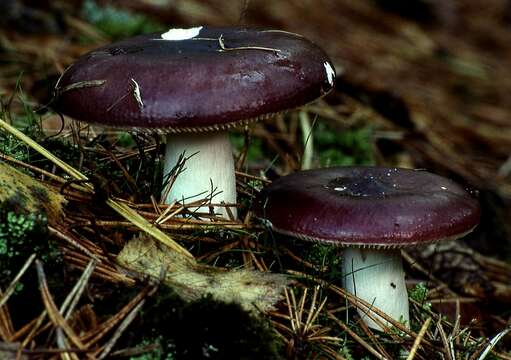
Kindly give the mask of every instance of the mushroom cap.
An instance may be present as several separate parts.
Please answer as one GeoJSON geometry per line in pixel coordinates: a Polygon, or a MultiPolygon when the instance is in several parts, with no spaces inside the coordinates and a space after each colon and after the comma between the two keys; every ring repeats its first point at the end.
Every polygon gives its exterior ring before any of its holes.
{"type": "Polygon", "coordinates": [[[54,109],[79,120],[111,126],[159,130],[165,132],[204,131],[221,129],[243,124],[303,105],[327,93],[333,88],[335,73],[328,57],[321,49],[300,35],[278,30],[260,30],[245,28],[229,28],[198,27],[187,29],[172,29],[166,32],[138,36],[107,45],[82,56],[64,72],[56,86],[54,109]]]}
{"type": "Polygon", "coordinates": [[[310,241],[324,242],[339,246],[346,246],[376,248],[398,248],[419,245],[462,236],[473,229],[479,223],[480,211],[478,202],[469,192],[450,180],[425,171],[419,170],[379,167],[338,167],[298,172],[278,179],[260,193],[256,200],[256,212],[259,217],[267,220],[275,231],[310,241]]]}

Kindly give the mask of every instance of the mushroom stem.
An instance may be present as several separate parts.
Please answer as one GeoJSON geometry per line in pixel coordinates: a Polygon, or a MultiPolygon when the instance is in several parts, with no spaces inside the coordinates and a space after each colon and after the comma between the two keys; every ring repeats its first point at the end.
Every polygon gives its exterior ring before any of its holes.
{"type": "MultiPolygon", "coordinates": [[[[211,203],[221,203],[232,204],[236,203],[236,186],[234,164],[232,149],[227,132],[209,132],[207,133],[189,133],[169,134],[166,138],[167,143],[164,164],[164,175],[169,174],[179,161],[182,154],[188,158],[185,162],[183,170],[176,178],[165,200],[167,204],[177,201],[193,202],[211,196],[213,187],[215,195],[211,203]]],[[[226,218],[230,218],[225,207],[215,207],[215,212],[226,218]]],[[[237,218],[237,209],[231,206],[230,210],[234,217],[237,218]]],[[[199,207],[198,211],[209,212],[209,206],[199,207]]],[[[164,189],[164,194],[168,192],[164,189]]]]}
{"type": "MultiPolygon", "coordinates": [[[[409,327],[409,311],[408,296],[403,271],[401,255],[399,250],[378,250],[354,248],[346,248],[343,252],[343,272],[344,286],[347,291],[366,301],[396,320],[404,323],[409,327]]],[[[358,313],[369,327],[383,332],[383,329],[377,323],[368,317],[366,309],[357,309],[358,313]]],[[[387,327],[391,325],[373,312],[371,314],[384,323],[387,327]]]]}

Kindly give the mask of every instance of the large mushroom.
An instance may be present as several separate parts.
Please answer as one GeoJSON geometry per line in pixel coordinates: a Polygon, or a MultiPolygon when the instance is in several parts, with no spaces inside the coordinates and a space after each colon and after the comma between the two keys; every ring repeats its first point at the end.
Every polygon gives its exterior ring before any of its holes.
{"type": "MultiPolygon", "coordinates": [[[[216,203],[236,203],[236,189],[232,151],[227,132],[232,127],[246,125],[284,111],[304,105],[329,92],[333,86],[335,73],[330,61],[321,49],[300,35],[278,30],[259,30],[243,28],[217,28],[200,26],[187,29],[171,29],[163,33],[138,36],[102,47],[79,58],[61,77],[56,87],[56,109],[76,119],[103,125],[161,133],[166,136],[166,149],[164,170],[167,175],[176,165],[181,155],[193,156],[186,161],[186,170],[178,176],[166,198],[167,203],[210,193],[212,185],[220,194],[212,200],[216,203]]],[[[227,212],[222,207],[214,210],[226,216],[227,212]]]]}
{"type": "MultiPolygon", "coordinates": [[[[398,321],[409,323],[408,299],[399,249],[454,239],[465,235],[478,224],[480,212],[477,200],[461,187],[448,179],[425,171],[380,167],[343,167],[298,172],[278,179],[260,193],[256,205],[257,214],[266,220],[274,231],[301,239],[343,247],[343,281],[346,289],[398,321]]],[[[358,312],[371,328],[382,330],[381,326],[367,316],[367,310],[384,324],[389,324],[368,309],[358,312]]]]}

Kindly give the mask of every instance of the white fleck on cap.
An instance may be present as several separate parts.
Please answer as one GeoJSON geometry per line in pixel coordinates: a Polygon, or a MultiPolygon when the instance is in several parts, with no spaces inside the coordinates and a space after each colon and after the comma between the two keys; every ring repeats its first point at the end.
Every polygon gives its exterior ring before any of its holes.
{"type": "Polygon", "coordinates": [[[164,40],[174,41],[178,41],[190,39],[195,37],[198,36],[203,27],[199,26],[200,27],[194,27],[186,29],[180,28],[169,29],[169,30],[161,35],[161,38],[164,40]]]}
{"type": "Polygon", "coordinates": [[[335,75],[335,71],[332,66],[329,62],[324,62],[325,72],[326,70],[327,79],[330,85],[333,86],[334,82],[335,75]]]}

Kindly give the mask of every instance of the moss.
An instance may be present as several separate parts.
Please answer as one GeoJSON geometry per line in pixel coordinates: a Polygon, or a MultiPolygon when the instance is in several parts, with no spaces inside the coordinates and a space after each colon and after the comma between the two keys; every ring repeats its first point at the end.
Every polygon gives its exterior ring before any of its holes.
{"type": "Polygon", "coordinates": [[[20,161],[26,162],[29,160],[30,154],[28,146],[20,141],[10,134],[0,133],[0,151],[4,154],[13,158],[20,161]]]}
{"type": "Polygon", "coordinates": [[[313,134],[314,135],[315,147],[319,155],[319,159],[321,166],[325,167],[339,165],[343,166],[356,165],[374,165],[374,153],[372,141],[372,129],[369,127],[365,127],[342,130],[338,130],[323,122],[319,122],[313,134]]]}
{"type": "Polygon", "coordinates": [[[0,212],[0,283],[3,287],[8,284],[23,265],[26,260],[32,253],[36,253],[38,258],[46,262],[51,262],[54,264],[60,261],[60,254],[56,246],[49,242],[47,230],[47,219],[45,215],[41,213],[17,213],[11,210],[9,203],[4,203],[0,212]]]}
{"type": "MultiPolygon", "coordinates": [[[[8,202],[4,202],[0,209],[0,287],[5,288],[17,274],[31,254],[35,253],[39,259],[45,263],[45,270],[49,285],[56,297],[56,301],[61,301],[59,294],[66,293],[58,290],[62,287],[62,276],[63,264],[61,255],[56,245],[49,241],[47,229],[47,217],[42,213],[19,213],[12,211],[8,202]]],[[[17,285],[16,291],[12,296],[9,303],[12,318],[16,321],[16,326],[23,325],[42,311],[42,305],[33,299],[38,297],[38,282],[35,272],[30,268],[17,285]]]]}
{"type": "Polygon", "coordinates": [[[415,287],[411,289],[409,293],[409,297],[419,303],[422,304],[422,307],[427,310],[431,310],[431,303],[427,302],[426,301],[426,300],[428,296],[428,290],[424,283],[419,283],[415,285],[415,287]]]}
{"type": "MultiPolygon", "coordinates": [[[[295,253],[303,254],[303,259],[316,266],[315,276],[318,276],[330,283],[336,283],[340,284],[342,277],[342,264],[340,252],[338,247],[317,243],[305,243],[301,240],[291,239],[287,239],[293,244],[291,248],[295,249],[295,253]]],[[[308,269],[306,270],[309,272],[312,270],[308,269]]]]}
{"type": "Polygon", "coordinates": [[[429,317],[432,310],[432,306],[431,302],[427,301],[428,295],[428,289],[423,282],[416,284],[413,288],[409,290],[409,297],[420,305],[419,309],[418,318],[414,316],[411,317],[409,327],[410,325],[411,329],[417,332],[420,330],[425,320],[429,317]]]}
{"type": "MultiPolygon", "coordinates": [[[[62,205],[65,200],[60,196],[28,176],[13,168],[6,163],[0,162],[0,287],[5,288],[14,278],[31,254],[35,253],[37,258],[45,262],[45,270],[50,287],[55,291],[58,299],[63,292],[58,290],[62,285],[62,273],[63,265],[60,252],[55,244],[50,241],[47,226],[49,221],[60,221],[62,214],[62,205]]],[[[18,284],[17,288],[9,303],[12,317],[22,325],[32,319],[42,308],[34,304],[34,295],[38,293],[38,282],[34,270],[30,268],[18,284]]]]}
{"type": "MultiPolygon", "coordinates": [[[[61,160],[74,167],[79,167],[80,152],[79,147],[73,146],[72,142],[64,138],[56,137],[49,137],[40,141],[41,145],[61,160]]],[[[53,166],[53,164],[49,163],[49,166],[53,166]]],[[[44,163],[47,162],[43,159],[44,163]]]]}
{"type": "Polygon", "coordinates": [[[133,356],[128,360],[171,360],[175,359],[175,354],[171,353],[164,354],[161,344],[162,339],[161,340],[161,336],[153,341],[148,341],[146,340],[141,343],[140,347],[155,345],[157,346],[150,351],[137,356],[133,356]]]}
{"type": "Polygon", "coordinates": [[[275,360],[282,358],[279,354],[280,344],[275,334],[266,320],[252,315],[242,309],[239,305],[220,302],[214,300],[208,296],[192,302],[186,302],[181,299],[171,290],[165,287],[143,307],[139,326],[135,329],[139,333],[145,334],[145,338],[160,342],[163,355],[173,354],[178,359],[270,359],[275,360]]]}

